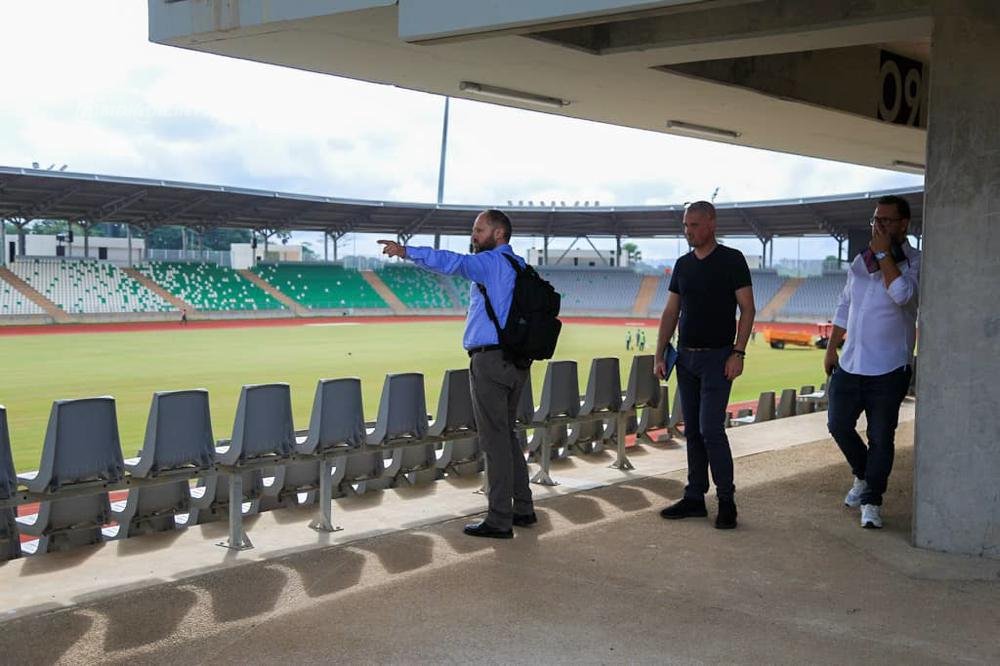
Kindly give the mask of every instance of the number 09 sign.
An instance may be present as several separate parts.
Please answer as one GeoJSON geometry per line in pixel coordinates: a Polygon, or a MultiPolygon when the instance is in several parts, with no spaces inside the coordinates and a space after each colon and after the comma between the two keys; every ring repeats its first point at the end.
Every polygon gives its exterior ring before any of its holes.
{"type": "Polygon", "coordinates": [[[882,121],[916,127],[925,125],[921,120],[925,84],[923,63],[882,49],[880,54],[879,89],[877,99],[877,118],[882,121]]]}

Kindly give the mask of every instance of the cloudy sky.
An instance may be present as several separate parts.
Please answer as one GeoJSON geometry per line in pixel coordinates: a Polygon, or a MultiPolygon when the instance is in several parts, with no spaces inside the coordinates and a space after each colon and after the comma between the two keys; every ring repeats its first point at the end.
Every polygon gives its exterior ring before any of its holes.
{"type": "MultiPolygon", "coordinates": [[[[68,165],[71,171],[192,181],[322,195],[383,200],[432,201],[436,199],[443,97],[192,52],[148,43],[146,2],[138,0],[0,0],[0,45],[7,63],[0,72],[0,164],[7,166],[68,165]]],[[[677,203],[710,196],[719,187],[717,201],[742,201],[862,191],[922,184],[918,176],[632,130],[461,100],[452,100],[445,196],[446,203],[505,204],[509,200],[599,200],[603,206],[677,203]]],[[[777,241],[775,257],[821,257],[830,252],[831,241],[777,241]]],[[[646,260],[676,257],[679,242],[639,240],[646,260]]],[[[348,252],[375,254],[370,237],[346,238],[348,252]]],[[[731,243],[759,254],[759,242],[731,243]]]]}

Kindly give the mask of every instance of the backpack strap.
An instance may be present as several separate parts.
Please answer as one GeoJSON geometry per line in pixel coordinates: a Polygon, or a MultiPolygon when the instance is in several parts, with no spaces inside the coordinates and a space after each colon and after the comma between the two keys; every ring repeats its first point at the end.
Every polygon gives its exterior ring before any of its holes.
{"type": "MultiPolygon", "coordinates": [[[[489,318],[496,328],[498,339],[499,344],[502,338],[501,329],[497,316],[489,298],[485,285],[481,283],[475,283],[483,297],[486,311],[489,318]]],[[[499,253],[506,258],[511,264],[515,271],[518,276],[523,269],[513,256],[503,252],[499,253]]]]}
{"type": "Polygon", "coordinates": [[[476,285],[483,297],[486,311],[489,318],[495,326],[497,333],[499,343],[501,339],[501,329],[495,312],[493,308],[485,287],[482,283],[476,283],[476,285]]]}

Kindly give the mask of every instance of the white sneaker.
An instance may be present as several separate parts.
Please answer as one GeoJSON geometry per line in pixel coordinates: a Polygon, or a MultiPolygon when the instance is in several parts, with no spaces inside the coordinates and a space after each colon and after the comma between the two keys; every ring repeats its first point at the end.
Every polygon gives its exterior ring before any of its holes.
{"type": "Polygon", "coordinates": [[[861,499],[863,494],[868,488],[866,481],[855,477],[852,487],[845,497],[844,502],[845,506],[855,508],[861,506],[861,499]]]}
{"type": "Polygon", "coordinates": [[[880,505],[863,504],[861,507],[861,525],[863,528],[876,529],[881,529],[883,525],[880,513],[880,505]]]}

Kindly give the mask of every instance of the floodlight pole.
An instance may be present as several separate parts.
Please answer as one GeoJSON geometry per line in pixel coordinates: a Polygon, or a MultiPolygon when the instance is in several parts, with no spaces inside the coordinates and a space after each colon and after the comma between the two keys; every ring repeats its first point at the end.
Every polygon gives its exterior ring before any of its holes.
{"type": "Polygon", "coordinates": [[[437,195],[437,202],[439,205],[443,202],[444,184],[445,180],[447,141],[449,120],[450,97],[446,97],[443,117],[442,136],[439,163],[439,173],[437,195]]]}

